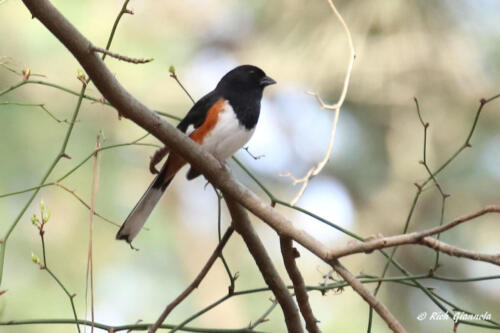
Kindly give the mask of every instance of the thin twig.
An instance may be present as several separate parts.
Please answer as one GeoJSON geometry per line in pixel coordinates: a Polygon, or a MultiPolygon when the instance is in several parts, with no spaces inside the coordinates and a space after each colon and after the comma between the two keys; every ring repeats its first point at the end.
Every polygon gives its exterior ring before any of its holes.
{"type": "MultiPolygon", "coordinates": [[[[0,97],[5,94],[6,94],[23,86],[29,84],[35,84],[53,88],[70,94],[78,97],[80,93],[78,92],[54,83],[38,80],[23,80],[11,86],[0,92],[0,97]]],[[[99,103],[108,106],[113,106],[103,98],[98,98],[84,94],[83,97],[84,99],[89,100],[95,103],[99,103]]],[[[165,117],[176,121],[180,121],[179,117],[172,114],[167,113],[163,111],[155,110],[155,112],[165,117]]]]}
{"type": "Polygon", "coordinates": [[[254,160],[258,160],[266,156],[263,154],[259,155],[255,155],[250,151],[248,146],[242,148],[247,152],[249,156],[253,158],[254,160]]]}
{"type": "Polygon", "coordinates": [[[45,104],[41,103],[35,104],[37,103],[27,103],[7,102],[0,102],[0,106],[5,105],[23,106],[30,107],[38,107],[44,111],[46,113],[54,120],[59,123],[63,122],[69,124],[69,122],[67,119],[61,120],[54,115],[54,114],[49,111],[45,104]]]}
{"type": "MultiPolygon", "coordinates": [[[[443,196],[442,199],[441,207],[440,220],[439,226],[442,226],[444,222],[445,208],[446,201],[447,197],[443,196]]],[[[440,252],[438,251],[436,251],[435,261],[434,266],[431,270],[436,271],[439,267],[439,256],[440,252]]],[[[441,235],[439,232],[436,236],[436,239],[439,240],[441,235]]]]}
{"type": "Polygon", "coordinates": [[[193,290],[197,288],[204,278],[209,271],[212,266],[219,256],[222,250],[227,243],[229,239],[234,231],[233,225],[229,226],[224,235],[205,265],[192,283],[175,299],[169,304],[167,306],[163,312],[157,320],[148,330],[149,333],[154,333],[162,325],[164,321],[172,310],[179,304],[188,296],[190,295],[193,290]]]}
{"type": "MultiPolygon", "coordinates": [[[[221,242],[222,240],[222,231],[221,233],[222,228],[221,224],[222,220],[222,201],[223,197],[215,187],[213,187],[214,191],[217,196],[217,225],[218,241],[221,242]]],[[[230,283],[228,290],[228,294],[230,295],[234,293],[235,287],[235,282],[238,277],[238,272],[234,275],[233,275],[225,258],[222,249],[220,253],[220,258],[223,264],[229,279],[230,283]]]]}
{"type": "Polygon", "coordinates": [[[423,154],[423,160],[419,162],[424,166],[429,176],[432,180],[443,198],[445,198],[449,197],[449,194],[444,193],[442,187],[433,174],[429,167],[427,159],[427,136],[428,132],[429,124],[428,122],[424,122],[420,109],[419,102],[418,104],[418,100],[415,96],[414,99],[419,120],[423,127],[424,131],[423,154]]]}
{"type": "Polygon", "coordinates": [[[302,196],[306,189],[311,178],[319,174],[327,163],[330,157],[333,148],[336,130],[338,122],[340,111],[347,95],[351,75],[356,55],[351,34],[349,29],[343,18],[335,6],[332,0],[327,0],[328,3],[332,11],[340,22],[345,32],[348,42],[350,57],[345,76],[342,91],[339,100],[334,104],[326,104],[317,92],[309,92],[309,94],[315,97],[322,109],[329,110],[333,110],[335,113],[327,149],[322,160],[308,171],[305,176],[301,178],[297,178],[290,173],[281,174],[281,176],[287,176],[293,179],[294,185],[301,183],[302,185],[298,193],[291,202],[291,206],[295,205],[302,196]]]}
{"type": "MultiPolygon", "coordinates": [[[[32,76],[42,77],[46,77],[45,75],[41,74],[33,73],[30,68],[25,67],[24,69],[20,70],[13,68],[8,65],[11,61],[10,57],[0,57],[0,66],[13,73],[19,76],[23,77],[23,80],[27,80],[32,76]]],[[[2,1],[0,3],[1,4],[4,2],[2,1]]]]}
{"type": "Polygon", "coordinates": [[[278,304],[278,302],[275,298],[275,300],[272,300],[272,303],[267,310],[253,322],[248,325],[248,329],[254,330],[252,329],[256,328],[259,325],[269,320],[267,318],[274,309],[278,304]]]}
{"type": "Polygon", "coordinates": [[[93,52],[97,52],[108,55],[113,58],[123,61],[135,64],[142,64],[150,62],[154,60],[153,58],[133,58],[115,53],[105,49],[99,47],[93,46],[89,47],[93,52]]]}
{"type": "MultiPolygon", "coordinates": [[[[449,194],[444,193],[442,186],[437,180],[430,169],[427,159],[427,136],[429,125],[429,123],[424,121],[420,108],[420,106],[417,98],[414,96],[414,100],[418,117],[420,122],[423,127],[424,131],[423,154],[423,159],[421,162],[426,170],[429,177],[431,177],[437,188],[440,194],[442,199],[441,201],[440,226],[443,224],[445,211],[445,206],[446,200],[449,196],[449,194]]],[[[437,270],[439,266],[439,251],[436,251],[435,262],[433,270],[437,270]]],[[[441,234],[437,234],[437,239],[439,240],[441,234]]]]}
{"type": "Polygon", "coordinates": [[[41,220],[36,220],[36,217],[34,215],[35,221],[33,222],[38,229],[41,241],[43,257],[43,264],[40,264],[40,269],[47,271],[47,272],[61,288],[67,296],[70,302],[72,310],[74,317],[74,322],[76,325],[77,331],[80,333],[80,327],[78,323],[78,318],[75,306],[74,301],[75,294],[71,294],[62,282],[48,266],[47,256],[46,252],[46,247],[44,235],[45,235],[45,226],[48,221],[48,215],[45,219],[44,215],[45,215],[44,209],[43,207],[40,216],[41,220]]]}
{"type": "Polygon", "coordinates": [[[173,78],[185,93],[194,105],[196,103],[194,99],[188,91],[181,82],[178,77],[174,66],[170,66],[169,71],[170,73],[170,77],[173,78]]]}
{"type": "MultiPolygon", "coordinates": [[[[40,190],[42,186],[51,174],[60,160],[66,155],[66,148],[68,144],[70,136],[72,132],[75,122],[79,112],[81,104],[81,98],[79,98],[76,106],[70,123],[67,130],[62,144],[59,152],[54,159],[43,177],[39,183],[40,187],[36,188],[28,200],[14,220],[8,228],[0,244],[0,285],[3,277],[3,271],[7,242],[11,234],[14,230],[29,206],[32,202],[40,190]]],[[[82,95],[84,91],[84,87],[82,87],[82,95]]]]}
{"type": "MultiPolygon", "coordinates": [[[[10,326],[42,324],[48,325],[63,324],[78,324],[87,326],[91,326],[93,322],[86,320],[62,319],[34,319],[30,320],[24,320],[0,322],[0,326],[10,326]]],[[[133,324],[117,326],[106,325],[106,324],[96,322],[94,327],[113,333],[115,332],[131,330],[136,331],[143,331],[148,329],[151,324],[147,323],[133,324]]],[[[195,327],[184,327],[180,330],[187,332],[208,333],[265,333],[248,329],[227,329],[219,328],[211,329],[195,327]]],[[[159,328],[166,329],[172,329],[177,325],[165,324],[159,328]]]]}
{"type": "MultiPolygon", "coordinates": [[[[91,209],[90,205],[86,203],[83,199],[76,194],[74,190],[71,190],[65,186],[59,183],[55,183],[54,185],[60,188],[69,193],[85,206],[86,208],[91,209]]],[[[121,226],[117,223],[110,220],[98,213],[94,210],[93,213],[94,215],[111,224],[115,226],[119,227],[121,226]]]]}
{"type": "MultiPolygon", "coordinates": [[[[88,256],[86,272],[86,293],[85,298],[87,302],[88,297],[88,293],[89,281],[90,283],[90,290],[91,312],[91,320],[93,324],[95,322],[94,295],[94,283],[93,260],[93,217],[95,214],[95,204],[96,198],[99,182],[99,156],[98,152],[101,147],[100,136],[98,134],[95,151],[96,150],[93,161],[92,174],[91,197],[90,207],[89,228],[89,233],[88,256]]],[[[91,333],[92,333],[95,325],[91,325],[91,333]]]]}
{"type": "MultiPolygon", "coordinates": [[[[74,167],[56,180],[56,182],[52,182],[44,183],[40,185],[17,191],[3,194],[0,195],[0,198],[2,198],[20,194],[33,191],[40,189],[44,187],[53,186],[58,186],[59,183],[71,175],[93,157],[96,152],[97,151],[93,151],[84,159],[74,167]]],[[[99,151],[103,151],[105,150],[134,145],[141,146],[145,146],[158,148],[159,146],[155,144],[145,143],[139,143],[139,141],[145,138],[145,137],[150,134],[146,134],[140,138],[127,143],[123,143],[106,146],[100,148],[99,151]]]]}
{"type": "MultiPolygon", "coordinates": [[[[459,156],[464,149],[471,147],[470,141],[474,133],[482,111],[487,104],[499,98],[500,98],[500,93],[487,99],[483,98],[479,101],[479,106],[477,110],[470,130],[469,131],[464,143],[438,168],[433,172],[431,174],[426,180],[419,184],[415,183],[417,190],[408,213],[402,233],[405,234],[409,227],[410,222],[412,218],[418,201],[425,186],[431,181],[452,162],[459,156]]],[[[396,252],[398,247],[394,247],[382,271],[381,275],[382,279],[386,274],[396,252]]],[[[370,307],[367,333],[371,333],[372,311],[370,307]]],[[[377,295],[382,283],[379,283],[374,291],[374,295],[377,295]]]]}

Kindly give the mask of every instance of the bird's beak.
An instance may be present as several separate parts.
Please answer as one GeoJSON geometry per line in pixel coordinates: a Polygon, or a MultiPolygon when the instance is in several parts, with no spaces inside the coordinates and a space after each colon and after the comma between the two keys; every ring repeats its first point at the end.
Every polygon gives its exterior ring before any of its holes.
{"type": "Polygon", "coordinates": [[[273,79],[267,76],[264,76],[260,81],[260,85],[263,87],[274,84],[276,84],[276,81],[273,79]]]}

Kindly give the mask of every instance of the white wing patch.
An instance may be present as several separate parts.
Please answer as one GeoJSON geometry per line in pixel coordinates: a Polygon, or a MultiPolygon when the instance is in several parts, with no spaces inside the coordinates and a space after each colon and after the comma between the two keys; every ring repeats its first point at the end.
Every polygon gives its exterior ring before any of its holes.
{"type": "Polygon", "coordinates": [[[186,134],[188,136],[192,134],[195,130],[195,128],[193,124],[191,124],[187,127],[185,135],[186,134]]]}
{"type": "Polygon", "coordinates": [[[218,160],[223,161],[232,155],[246,144],[250,139],[254,132],[254,129],[248,130],[241,124],[237,118],[231,105],[226,101],[223,106],[223,110],[218,115],[217,124],[203,140],[202,146],[214,155],[218,160]]]}

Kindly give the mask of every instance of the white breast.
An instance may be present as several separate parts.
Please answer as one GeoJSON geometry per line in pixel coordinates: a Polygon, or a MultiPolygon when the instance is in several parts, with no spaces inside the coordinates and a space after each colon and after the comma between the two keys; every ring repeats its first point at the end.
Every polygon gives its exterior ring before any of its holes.
{"type": "Polygon", "coordinates": [[[250,139],[254,132],[254,129],[248,130],[240,124],[230,104],[226,101],[221,112],[219,111],[217,123],[204,139],[202,145],[206,149],[214,155],[218,160],[223,161],[234,154],[238,150],[244,146],[250,139]]]}

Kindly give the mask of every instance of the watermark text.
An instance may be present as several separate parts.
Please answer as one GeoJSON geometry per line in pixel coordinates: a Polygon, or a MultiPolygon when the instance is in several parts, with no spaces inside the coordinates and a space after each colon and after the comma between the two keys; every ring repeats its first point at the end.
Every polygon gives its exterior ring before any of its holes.
{"type": "Polygon", "coordinates": [[[422,321],[426,320],[433,321],[448,320],[452,320],[456,322],[463,320],[475,321],[484,320],[491,320],[492,317],[490,312],[486,312],[478,314],[473,314],[459,311],[455,312],[451,315],[447,312],[440,312],[436,311],[432,312],[424,312],[426,311],[420,313],[416,316],[417,320],[422,321]]]}

